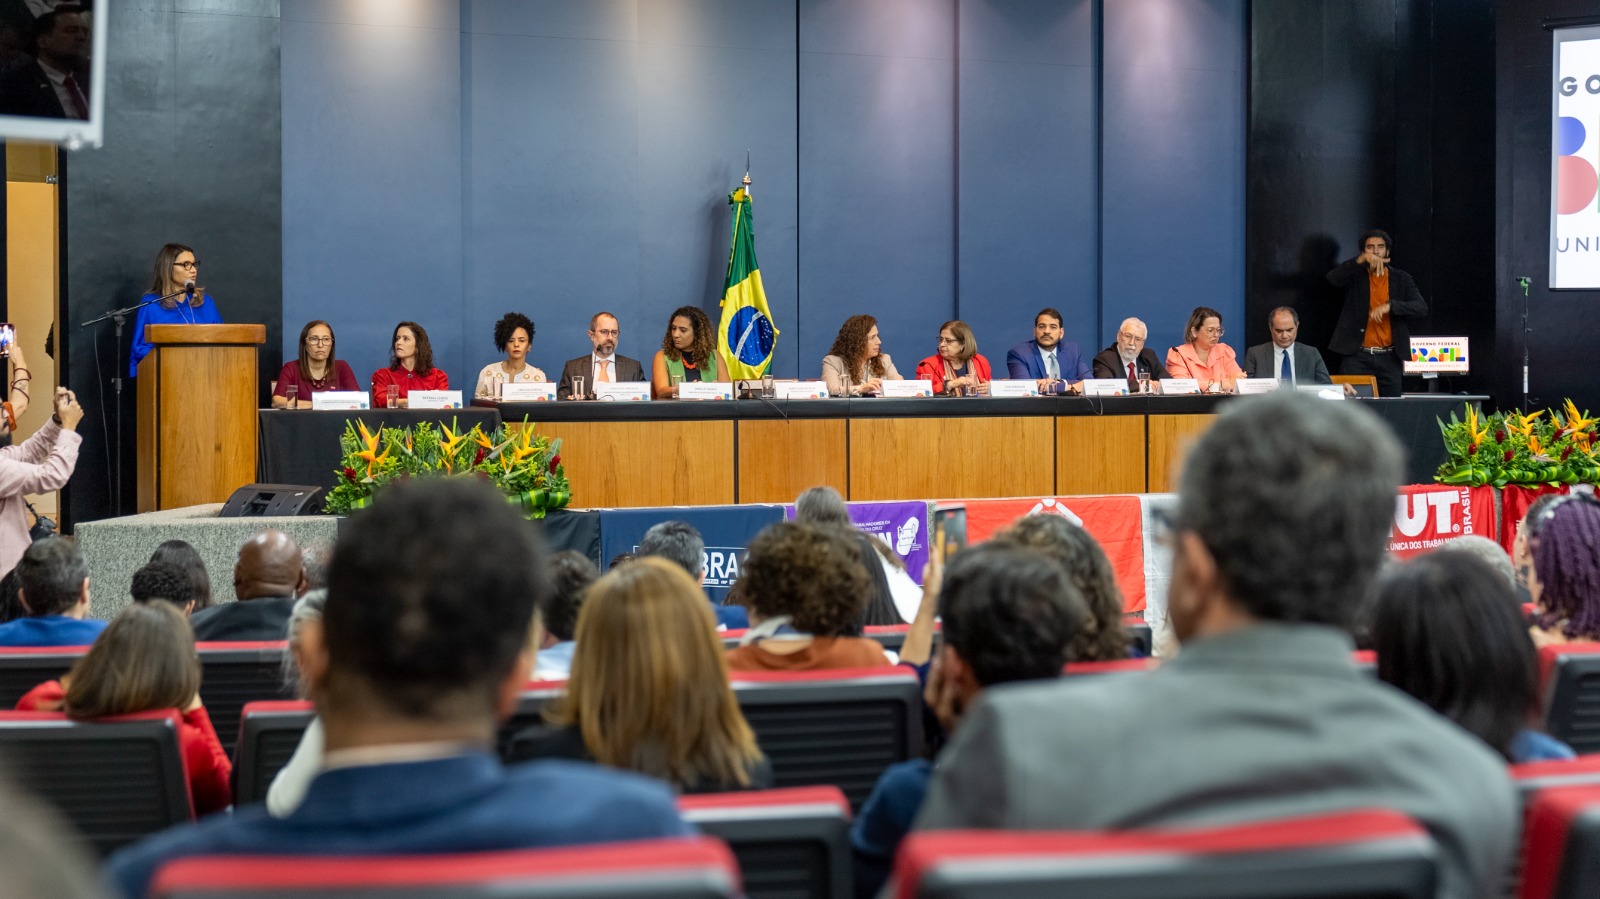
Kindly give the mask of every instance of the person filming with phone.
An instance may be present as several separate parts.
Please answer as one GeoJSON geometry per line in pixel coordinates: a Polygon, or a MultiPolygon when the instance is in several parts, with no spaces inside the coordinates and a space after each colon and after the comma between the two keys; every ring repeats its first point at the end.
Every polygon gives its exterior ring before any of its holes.
{"type": "MultiPolygon", "coordinates": [[[[72,475],[82,439],[76,430],[85,413],[73,392],[58,386],[52,399],[55,414],[31,436],[21,443],[0,448],[0,573],[13,569],[31,542],[25,496],[55,491],[65,486],[72,475]]],[[[9,331],[10,345],[1,347],[8,352],[12,365],[9,402],[0,403],[0,434],[9,436],[15,432],[18,420],[29,406],[32,377],[11,325],[0,325],[0,345],[9,331]]]]}

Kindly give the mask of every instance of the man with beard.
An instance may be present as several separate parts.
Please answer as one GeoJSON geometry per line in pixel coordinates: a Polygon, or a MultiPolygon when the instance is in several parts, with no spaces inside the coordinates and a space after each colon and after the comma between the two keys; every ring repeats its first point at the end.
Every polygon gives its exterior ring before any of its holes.
{"type": "Polygon", "coordinates": [[[558,398],[563,399],[573,398],[575,377],[583,379],[583,396],[593,395],[595,384],[616,381],[646,381],[642,365],[639,361],[616,353],[617,342],[620,336],[619,320],[610,312],[599,312],[591,319],[588,334],[593,346],[592,353],[566,361],[558,387],[558,398]]]}

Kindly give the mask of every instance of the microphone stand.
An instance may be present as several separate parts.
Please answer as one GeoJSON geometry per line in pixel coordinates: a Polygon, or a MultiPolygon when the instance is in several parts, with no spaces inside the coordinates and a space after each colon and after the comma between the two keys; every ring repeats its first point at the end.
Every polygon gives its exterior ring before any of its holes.
{"type": "Polygon", "coordinates": [[[108,320],[115,322],[115,347],[116,361],[112,380],[114,397],[115,438],[114,443],[114,483],[116,515],[120,517],[123,513],[122,474],[122,403],[124,359],[121,340],[127,316],[147,306],[167,300],[189,292],[192,288],[185,287],[168,295],[110,311],[100,316],[81,323],[80,327],[86,327],[108,320]]]}

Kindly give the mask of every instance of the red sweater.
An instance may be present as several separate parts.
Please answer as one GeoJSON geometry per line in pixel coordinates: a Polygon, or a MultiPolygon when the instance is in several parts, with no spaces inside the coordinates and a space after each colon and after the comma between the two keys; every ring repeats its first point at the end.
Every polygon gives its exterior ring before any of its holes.
{"type": "MultiPolygon", "coordinates": [[[[232,766],[218,739],[206,709],[202,706],[181,715],[178,735],[196,816],[200,817],[228,808],[232,803],[230,780],[232,766]]],[[[17,702],[16,711],[63,711],[65,692],[59,680],[49,680],[33,688],[17,702]]]]}
{"type": "MultiPolygon", "coordinates": [[[[936,354],[920,360],[916,369],[915,380],[931,380],[935,394],[944,394],[944,379],[943,358],[936,354]]],[[[980,383],[992,380],[991,368],[987,359],[981,354],[975,354],[967,365],[967,373],[974,375],[980,383]]]]}
{"type": "Polygon", "coordinates": [[[387,387],[394,384],[398,389],[398,399],[406,399],[411,390],[449,390],[448,377],[443,370],[437,367],[430,369],[426,375],[419,375],[413,371],[401,367],[380,369],[374,372],[371,379],[372,408],[379,409],[387,407],[387,387]]]}

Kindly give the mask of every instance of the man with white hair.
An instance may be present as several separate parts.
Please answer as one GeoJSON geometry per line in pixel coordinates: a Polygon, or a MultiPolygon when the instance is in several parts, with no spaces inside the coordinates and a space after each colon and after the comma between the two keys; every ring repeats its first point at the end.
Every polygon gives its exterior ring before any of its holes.
{"type": "Polygon", "coordinates": [[[1095,356],[1092,363],[1093,377],[1099,379],[1119,378],[1129,381],[1131,389],[1136,389],[1140,378],[1156,380],[1168,378],[1168,373],[1153,351],[1145,347],[1148,329],[1142,321],[1136,318],[1128,318],[1120,324],[1115,343],[1095,356]]]}

